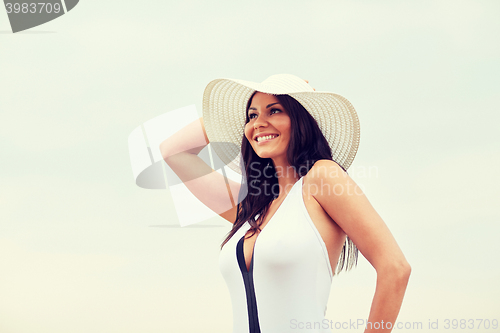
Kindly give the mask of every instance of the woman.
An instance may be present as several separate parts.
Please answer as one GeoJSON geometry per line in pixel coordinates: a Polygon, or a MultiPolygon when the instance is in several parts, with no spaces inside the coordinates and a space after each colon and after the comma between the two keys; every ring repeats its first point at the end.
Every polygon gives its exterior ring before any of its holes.
{"type": "Polygon", "coordinates": [[[163,157],[186,185],[203,203],[234,225],[223,243],[220,256],[220,268],[230,291],[233,308],[233,332],[330,332],[331,326],[325,316],[334,267],[339,271],[354,265],[358,248],[377,271],[377,285],[365,332],[390,332],[398,314],[410,274],[410,267],[389,230],[362,192],[346,172],[356,153],[359,140],[359,125],[356,113],[348,101],[334,93],[317,92],[301,79],[291,75],[274,75],[260,84],[238,80],[222,79],[211,81],[204,93],[204,117],[167,139],[160,147],[163,157]],[[211,141],[216,153],[229,167],[243,175],[243,185],[231,181],[213,170],[196,156],[211,141]]]}

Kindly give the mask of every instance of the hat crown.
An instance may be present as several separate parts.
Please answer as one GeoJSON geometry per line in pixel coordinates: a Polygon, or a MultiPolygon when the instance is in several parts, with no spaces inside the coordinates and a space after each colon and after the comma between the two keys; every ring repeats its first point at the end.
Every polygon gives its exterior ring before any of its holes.
{"type": "Polygon", "coordinates": [[[311,86],[302,79],[296,76],[289,74],[277,74],[269,77],[260,84],[259,87],[255,87],[257,91],[274,94],[286,94],[304,92],[313,92],[314,90],[311,86]]]}

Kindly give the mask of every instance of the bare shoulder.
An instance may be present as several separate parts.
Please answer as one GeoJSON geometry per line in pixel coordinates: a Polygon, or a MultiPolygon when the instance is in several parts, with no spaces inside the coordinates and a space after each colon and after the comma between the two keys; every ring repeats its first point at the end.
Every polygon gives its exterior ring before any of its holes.
{"type": "Polygon", "coordinates": [[[314,197],[321,206],[325,209],[325,205],[339,205],[344,204],[348,201],[352,201],[356,197],[364,196],[362,190],[344,170],[341,166],[334,161],[330,160],[318,160],[309,171],[304,178],[305,193],[310,197],[314,197]]]}
{"type": "Polygon", "coordinates": [[[322,159],[315,162],[315,163],[304,178],[304,181],[310,184],[314,184],[319,185],[326,181],[335,183],[339,182],[343,182],[347,179],[351,179],[348,175],[335,161],[331,160],[322,159]]]}

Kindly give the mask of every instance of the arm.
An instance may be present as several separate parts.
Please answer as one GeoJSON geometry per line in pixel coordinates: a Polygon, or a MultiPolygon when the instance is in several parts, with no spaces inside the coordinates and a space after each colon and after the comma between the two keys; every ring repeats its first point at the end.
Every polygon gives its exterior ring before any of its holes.
{"type": "Polygon", "coordinates": [[[372,325],[368,324],[365,333],[380,332],[391,332],[386,327],[387,322],[394,324],[401,306],[411,270],[410,266],[388,228],[382,219],[377,213],[359,187],[335,162],[327,160],[319,160],[312,168],[312,182],[321,190],[313,196],[323,208],[353,241],[366,259],[370,262],[377,272],[377,278],[376,289],[368,320],[372,325]],[[378,326],[383,322],[383,329],[374,329],[373,324],[379,322],[378,326]],[[328,192],[327,188],[336,190],[328,192]]]}
{"type": "Polygon", "coordinates": [[[236,205],[240,184],[223,177],[222,175],[215,171],[200,158],[196,155],[208,144],[209,140],[204,129],[203,118],[200,118],[180,130],[168,138],[160,144],[160,149],[162,156],[165,161],[196,197],[208,207],[225,219],[233,223],[236,218],[236,205]]]}

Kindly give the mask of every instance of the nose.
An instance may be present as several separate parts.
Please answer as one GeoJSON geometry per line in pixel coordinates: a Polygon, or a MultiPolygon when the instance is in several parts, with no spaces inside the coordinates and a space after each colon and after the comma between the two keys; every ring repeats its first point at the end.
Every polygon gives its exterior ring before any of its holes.
{"type": "Polygon", "coordinates": [[[256,129],[260,127],[264,127],[267,126],[268,123],[266,118],[265,115],[259,115],[255,120],[253,126],[254,124],[254,129],[256,129]]]}

